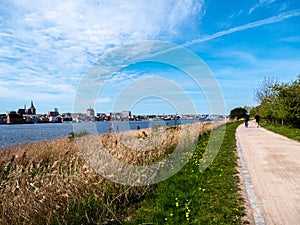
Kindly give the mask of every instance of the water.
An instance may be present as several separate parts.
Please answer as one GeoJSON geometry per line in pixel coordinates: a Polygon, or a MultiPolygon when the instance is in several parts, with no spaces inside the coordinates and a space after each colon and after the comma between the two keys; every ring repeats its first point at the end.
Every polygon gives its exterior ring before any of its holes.
{"type": "Polygon", "coordinates": [[[43,140],[51,140],[62,137],[66,136],[73,131],[73,127],[71,123],[52,124],[26,124],[4,125],[0,125],[0,148],[4,147],[18,144],[27,143],[43,140]]]}
{"type": "Polygon", "coordinates": [[[91,133],[109,133],[110,125],[113,124],[113,132],[119,132],[132,129],[140,129],[152,127],[155,125],[165,126],[166,125],[185,124],[197,122],[200,120],[178,120],[158,121],[144,120],[146,121],[114,122],[107,122],[85,123],[61,123],[33,124],[24,124],[4,125],[0,125],[0,148],[11,146],[19,144],[28,143],[45,140],[51,140],[59,138],[68,136],[72,131],[78,132],[81,130],[85,130],[91,133]]]}

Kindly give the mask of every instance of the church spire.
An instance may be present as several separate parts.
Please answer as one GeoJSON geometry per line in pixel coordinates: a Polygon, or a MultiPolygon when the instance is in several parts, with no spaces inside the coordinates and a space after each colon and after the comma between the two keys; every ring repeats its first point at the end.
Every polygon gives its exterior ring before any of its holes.
{"type": "Polygon", "coordinates": [[[31,99],[31,106],[29,110],[31,115],[32,114],[35,115],[36,113],[36,109],[33,104],[33,102],[31,99]]]}

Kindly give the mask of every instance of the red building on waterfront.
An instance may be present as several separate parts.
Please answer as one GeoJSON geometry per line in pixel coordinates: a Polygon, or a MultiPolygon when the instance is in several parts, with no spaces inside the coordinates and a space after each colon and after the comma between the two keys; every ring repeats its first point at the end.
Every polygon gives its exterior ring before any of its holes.
{"type": "MultiPolygon", "coordinates": [[[[11,124],[17,124],[27,122],[32,120],[33,121],[37,119],[36,116],[36,109],[33,103],[33,101],[31,101],[31,105],[30,108],[26,109],[26,104],[23,109],[21,107],[17,112],[13,111],[10,111],[10,112],[6,114],[6,123],[11,124]]],[[[4,121],[3,119],[2,121],[4,121]]]]}

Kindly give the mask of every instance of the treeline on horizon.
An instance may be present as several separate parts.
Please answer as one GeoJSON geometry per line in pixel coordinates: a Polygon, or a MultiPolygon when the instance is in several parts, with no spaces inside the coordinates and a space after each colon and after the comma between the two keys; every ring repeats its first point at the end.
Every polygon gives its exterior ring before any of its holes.
{"type": "Polygon", "coordinates": [[[235,108],[230,112],[230,117],[239,119],[244,117],[248,110],[250,113],[251,118],[257,114],[262,118],[269,123],[285,125],[300,128],[300,74],[296,79],[290,82],[286,82],[280,83],[277,78],[271,77],[265,77],[263,81],[254,89],[254,96],[259,106],[253,107],[235,108]]]}

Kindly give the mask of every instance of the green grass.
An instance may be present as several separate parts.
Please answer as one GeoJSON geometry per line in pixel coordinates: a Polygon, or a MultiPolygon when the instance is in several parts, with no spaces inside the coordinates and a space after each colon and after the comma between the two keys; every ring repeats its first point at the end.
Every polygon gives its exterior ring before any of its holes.
{"type": "Polygon", "coordinates": [[[263,121],[260,123],[261,127],[263,127],[271,131],[287,137],[294,140],[300,141],[300,129],[292,127],[279,125],[275,124],[271,124],[263,121]]]}
{"type": "Polygon", "coordinates": [[[198,163],[207,145],[209,138],[209,133],[201,136],[196,149],[190,161],[175,175],[167,180],[156,185],[151,193],[146,194],[145,199],[139,204],[139,208],[134,212],[131,212],[134,216],[128,221],[123,222],[126,224],[241,224],[241,218],[244,214],[243,200],[238,191],[238,187],[239,179],[237,175],[236,164],[236,150],[235,131],[240,122],[226,124],[226,132],[224,141],[214,161],[207,169],[202,172],[198,171],[198,163]]]}
{"type": "Polygon", "coordinates": [[[82,137],[86,135],[89,135],[89,132],[85,130],[81,130],[83,131],[75,132],[70,132],[68,138],[70,139],[68,140],[73,140],[77,137],[82,137]]]}
{"type": "MultiPolygon", "coordinates": [[[[68,138],[54,141],[46,144],[42,142],[23,146],[13,151],[5,151],[1,156],[0,178],[1,182],[0,189],[0,209],[1,215],[0,224],[51,224],[55,225],[72,224],[190,224],[241,224],[241,217],[244,213],[243,200],[238,192],[238,178],[236,168],[236,156],[235,131],[240,122],[227,124],[225,138],[221,148],[212,164],[201,173],[198,169],[199,163],[206,148],[209,138],[209,134],[203,134],[200,138],[196,150],[189,161],[177,174],[165,181],[155,185],[140,187],[132,187],[110,182],[100,176],[88,167],[85,161],[81,158],[75,143],[68,138]]],[[[167,145],[170,149],[164,149],[162,152],[171,153],[173,145],[167,145]]],[[[132,158],[133,162],[140,158],[132,158]]],[[[128,157],[128,154],[123,153],[124,157],[128,157]]]]}

